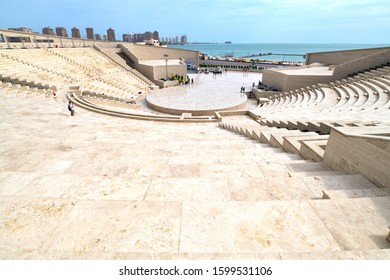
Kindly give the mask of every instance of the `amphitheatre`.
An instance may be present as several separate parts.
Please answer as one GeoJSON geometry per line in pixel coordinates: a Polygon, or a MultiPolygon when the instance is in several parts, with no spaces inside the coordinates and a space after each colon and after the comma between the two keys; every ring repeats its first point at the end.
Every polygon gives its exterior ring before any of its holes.
{"type": "Polygon", "coordinates": [[[37,259],[144,259],[153,260],[184,259],[267,259],[272,260],[345,259],[390,260],[390,47],[307,54],[305,66],[267,69],[260,73],[229,72],[220,75],[188,73],[195,83],[186,85],[165,78],[174,74],[187,75],[186,63],[198,64],[199,52],[117,42],[111,43],[19,32],[0,29],[0,258],[4,260],[37,259]],[[243,83],[250,88],[256,82],[250,97],[238,91],[243,83]],[[76,116],[70,116],[66,106],[70,100],[75,104],[76,116]]]}

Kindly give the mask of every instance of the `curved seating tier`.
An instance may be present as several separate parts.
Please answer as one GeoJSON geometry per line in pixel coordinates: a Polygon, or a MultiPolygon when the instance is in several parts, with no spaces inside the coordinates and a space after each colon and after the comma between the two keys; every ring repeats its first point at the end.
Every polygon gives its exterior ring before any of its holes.
{"type": "Polygon", "coordinates": [[[314,121],[329,119],[336,121],[342,120],[355,121],[388,121],[390,105],[390,67],[386,66],[370,70],[345,79],[327,84],[319,84],[276,95],[270,97],[268,102],[263,103],[251,112],[263,118],[271,120],[314,121]]]}
{"type": "Polygon", "coordinates": [[[121,67],[97,51],[91,48],[63,48],[59,49],[30,49],[0,50],[0,79],[5,82],[9,82],[26,86],[58,90],[68,85],[78,85],[81,91],[94,94],[101,94],[117,98],[130,99],[134,100],[138,98],[140,94],[150,91],[150,83],[146,83],[146,79],[141,79],[139,73],[134,73],[121,67]]]}

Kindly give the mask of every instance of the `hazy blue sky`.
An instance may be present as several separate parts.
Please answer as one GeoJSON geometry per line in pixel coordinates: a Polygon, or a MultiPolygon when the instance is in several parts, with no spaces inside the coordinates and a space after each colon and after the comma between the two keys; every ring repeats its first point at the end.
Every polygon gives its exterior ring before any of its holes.
{"type": "Polygon", "coordinates": [[[85,37],[85,27],[93,27],[95,32],[103,35],[110,26],[115,30],[117,39],[121,39],[123,33],[142,33],[146,31],[159,31],[161,36],[173,36],[187,34],[189,41],[197,41],[218,42],[231,41],[235,43],[352,43],[385,44],[390,43],[390,0],[235,0],[115,0],[105,1],[99,0],[91,1],[69,0],[12,0],[1,3],[0,28],[15,27],[30,27],[37,32],[42,32],[42,28],[46,26],[52,27],[63,26],[67,28],[69,35],[71,27],[78,27],[85,37]]]}

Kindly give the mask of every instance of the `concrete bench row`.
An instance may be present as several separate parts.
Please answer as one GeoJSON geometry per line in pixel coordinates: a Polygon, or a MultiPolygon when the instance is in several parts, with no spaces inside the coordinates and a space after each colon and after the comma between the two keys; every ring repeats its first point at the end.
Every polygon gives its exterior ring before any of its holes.
{"type": "Polygon", "coordinates": [[[40,96],[42,95],[46,97],[53,97],[55,90],[53,89],[37,85],[37,86],[22,85],[18,84],[13,84],[9,82],[4,82],[0,81],[0,87],[3,91],[5,95],[12,94],[16,94],[14,95],[28,97],[32,95],[40,96]]]}
{"type": "Polygon", "coordinates": [[[390,76],[386,71],[372,70],[366,72],[372,74],[368,76],[363,73],[356,76],[327,84],[320,84],[309,87],[299,89],[282,94],[272,96],[270,101],[262,104],[254,110],[252,112],[263,117],[274,119],[300,119],[305,118],[315,120],[324,115],[336,120],[348,118],[351,119],[371,119],[379,121],[387,118],[390,106],[390,76]]]}
{"type": "Polygon", "coordinates": [[[9,50],[0,52],[1,58],[0,74],[3,81],[10,81],[14,83],[19,83],[23,85],[34,84],[47,84],[50,88],[55,88],[63,87],[70,84],[78,83],[83,86],[83,90],[100,94],[105,94],[121,98],[131,98],[135,99],[141,93],[150,91],[150,85],[140,78],[138,74],[122,69],[96,50],[82,48],[80,49],[66,49],[46,50],[42,49],[24,50],[9,50]]]}

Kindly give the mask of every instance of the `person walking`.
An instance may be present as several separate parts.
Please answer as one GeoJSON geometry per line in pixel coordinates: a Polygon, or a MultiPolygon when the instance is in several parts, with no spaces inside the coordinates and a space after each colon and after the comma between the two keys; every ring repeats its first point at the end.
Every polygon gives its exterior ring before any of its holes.
{"type": "Polygon", "coordinates": [[[70,101],[69,101],[68,105],[68,109],[71,113],[71,116],[74,116],[74,112],[75,112],[73,103],[70,101]]]}

